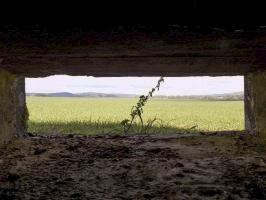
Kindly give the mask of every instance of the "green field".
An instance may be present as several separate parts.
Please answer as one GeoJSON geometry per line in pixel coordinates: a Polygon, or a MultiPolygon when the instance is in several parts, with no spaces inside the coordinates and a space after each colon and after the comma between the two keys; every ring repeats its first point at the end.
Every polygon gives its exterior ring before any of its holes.
{"type": "MultiPolygon", "coordinates": [[[[123,119],[128,118],[132,106],[136,103],[137,99],[129,98],[93,98],[63,97],[27,97],[27,104],[30,114],[28,126],[28,131],[33,133],[37,132],[60,133],[71,133],[92,134],[121,132],[122,130],[120,123],[123,119]]],[[[220,101],[186,100],[164,99],[158,99],[154,98],[149,101],[145,107],[143,117],[146,122],[155,118],[157,118],[153,125],[152,129],[147,130],[151,133],[171,133],[182,132],[194,127],[191,131],[211,131],[234,130],[244,130],[244,108],[243,101],[220,101]]],[[[140,132],[140,125],[137,124],[131,132],[140,132]]]]}

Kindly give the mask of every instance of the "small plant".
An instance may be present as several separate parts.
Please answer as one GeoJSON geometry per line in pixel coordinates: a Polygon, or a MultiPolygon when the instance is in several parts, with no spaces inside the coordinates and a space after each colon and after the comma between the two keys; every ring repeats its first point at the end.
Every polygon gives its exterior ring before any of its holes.
{"type": "MultiPolygon", "coordinates": [[[[149,99],[150,98],[152,97],[154,92],[157,90],[159,91],[162,82],[164,82],[164,78],[162,77],[160,77],[160,78],[158,81],[156,86],[150,90],[146,96],[145,95],[141,95],[136,105],[132,107],[130,115],[130,119],[124,119],[121,123],[121,124],[123,127],[124,133],[128,133],[137,117],[140,119],[142,130],[144,126],[144,124],[142,116],[143,112],[143,108],[149,99]]],[[[149,124],[146,128],[147,130],[147,127],[151,127],[150,126],[149,124]]],[[[154,122],[153,120],[152,124],[154,122]]]]}

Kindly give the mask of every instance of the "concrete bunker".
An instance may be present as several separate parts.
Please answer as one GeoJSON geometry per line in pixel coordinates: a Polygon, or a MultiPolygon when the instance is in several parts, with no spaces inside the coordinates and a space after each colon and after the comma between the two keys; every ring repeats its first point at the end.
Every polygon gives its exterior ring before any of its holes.
{"type": "Polygon", "coordinates": [[[100,28],[86,27],[81,30],[74,29],[50,30],[39,27],[37,34],[26,29],[19,29],[18,34],[14,34],[7,29],[1,30],[0,61],[0,123],[1,127],[0,134],[0,144],[7,143],[15,137],[25,136],[25,120],[26,116],[25,105],[25,77],[40,77],[55,74],[84,75],[97,76],[198,76],[206,75],[210,76],[239,75],[245,76],[245,122],[246,130],[257,134],[261,137],[266,137],[266,66],[265,52],[266,46],[266,30],[258,28],[254,31],[244,31],[225,30],[220,32],[210,28],[204,32],[189,30],[177,26],[145,27],[132,26],[131,28],[125,27],[116,27],[100,28]],[[70,31],[71,35],[63,34],[70,31]]]}

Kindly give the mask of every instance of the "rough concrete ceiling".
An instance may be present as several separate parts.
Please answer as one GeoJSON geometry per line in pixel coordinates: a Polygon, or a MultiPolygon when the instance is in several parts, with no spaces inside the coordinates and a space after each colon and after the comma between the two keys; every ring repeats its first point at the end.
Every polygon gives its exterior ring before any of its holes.
{"type": "Polygon", "coordinates": [[[25,76],[45,76],[55,74],[106,76],[157,76],[161,75],[170,76],[211,75],[217,76],[220,75],[243,75],[256,70],[265,69],[266,63],[265,59],[266,45],[266,27],[262,25],[256,25],[237,26],[233,24],[214,26],[210,23],[200,25],[195,23],[190,25],[176,24],[144,24],[130,25],[98,24],[74,25],[70,24],[60,26],[31,24],[22,26],[12,24],[1,26],[0,33],[0,67],[25,76]]]}

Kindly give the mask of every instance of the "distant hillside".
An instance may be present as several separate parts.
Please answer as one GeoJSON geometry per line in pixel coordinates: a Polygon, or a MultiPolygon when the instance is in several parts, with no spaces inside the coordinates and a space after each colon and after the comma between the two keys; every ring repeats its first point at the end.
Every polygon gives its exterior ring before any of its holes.
{"type": "MultiPolygon", "coordinates": [[[[232,93],[217,94],[207,95],[187,95],[181,96],[183,95],[171,96],[167,96],[161,95],[155,96],[155,98],[159,98],[176,99],[193,99],[212,100],[243,100],[244,98],[244,93],[242,92],[234,92],[232,93]]],[[[58,93],[27,93],[27,96],[34,96],[53,97],[101,97],[137,97],[140,95],[128,94],[114,94],[98,93],[94,92],[78,93],[60,92],[58,93]]]]}
{"type": "Polygon", "coordinates": [[[28,93],[25,95],[30,96],[40,96],[55,97],[74,97],[75,95],[71,93],[65,92],[62,92],[58,93],[28,93]]]}
{"type": "Polygon", "coordinates": [[[60,92],[58,93],[28,93],[25,95],[30,96],[35,96],[52,97],[138,97],[138,95],[126,94],[114,94],[98,93],[94,92],[78,93],[60,92]]]}
{"type": "Polygon", "coordinates": [[[232,93],[217,94],[207,95],[192,95],[176,96],[171,96],[167,98],[176,99],[194,99],[211,100],[244,100],[244,92],[234,92],[232,93]]]}

